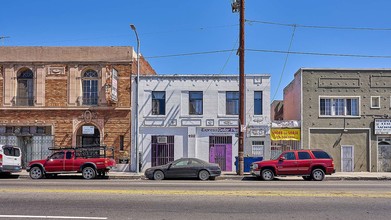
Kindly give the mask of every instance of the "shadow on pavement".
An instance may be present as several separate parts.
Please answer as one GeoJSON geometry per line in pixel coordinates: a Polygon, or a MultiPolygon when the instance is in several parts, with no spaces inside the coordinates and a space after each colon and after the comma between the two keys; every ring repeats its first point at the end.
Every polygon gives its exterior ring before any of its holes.
{"type": "Polygon", "coordinates": [[[19,177],[19,175],[6,173],[0,173],[0,179],[18,179],[19,177]]]}

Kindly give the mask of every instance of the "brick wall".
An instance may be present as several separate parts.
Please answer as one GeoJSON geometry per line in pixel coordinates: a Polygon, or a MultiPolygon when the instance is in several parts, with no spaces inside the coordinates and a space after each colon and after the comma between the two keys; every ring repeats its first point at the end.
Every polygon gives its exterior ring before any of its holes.
{"type": "MultiPolygon", "coordinates": [[[[7,126],[52,126],[53,130],[55,146],[72,146],[72,138],[76,138],[77,131],[73,131],[73,119],[80,118],[83,114],[85,110],[34,110],[25,111],[21,110],[15,110],[11,111],[3,110],[0,113],[0,121],[7,121],[7,126]]],[[[108,110],[102,111],[96,110],[98,111],[92,111],[97,119],[104,119],[104,126],[101,131],[101,140],[103,134],[103,144],[114,147],[115,149],[115,159],[126,157],[129,157],[130,145],[130,134],[129,130],[130,116],[129,111],[122,111],[108,110]],[[124,136],[124,150],[120,152],[120,136],[124,136]]]]}
{"type": "Polygon", "coordinates": [[[67,83],[67,79],[65,78],[63,79],[46,79],[45,86],[46,87],[45,92],[45,106],[49,107],[60,106],[67,106],[67,87],[68,89],[67,83]]]}

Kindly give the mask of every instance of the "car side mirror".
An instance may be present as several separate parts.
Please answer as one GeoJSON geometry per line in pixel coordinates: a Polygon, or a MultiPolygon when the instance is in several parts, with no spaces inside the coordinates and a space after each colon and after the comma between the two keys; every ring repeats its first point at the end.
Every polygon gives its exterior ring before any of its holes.
{"type": "Polygon", "coordinates": [[[287,159],[284,157],[280,157],[279,161],[283,161],[287,159]]]}
{"type": "Polygon", "coordinates": [[[50,160],[50,156],[47,156],[46,160],[48,160],[46,161],[50,160]]]}

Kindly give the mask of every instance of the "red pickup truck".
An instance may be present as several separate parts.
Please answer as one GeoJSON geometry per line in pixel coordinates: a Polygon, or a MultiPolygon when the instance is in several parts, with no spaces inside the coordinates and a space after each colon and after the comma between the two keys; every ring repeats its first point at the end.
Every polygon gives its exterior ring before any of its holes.
{"type": "Polygon", "coordinates": [[[277,159],[273,160],[265,161],[261,161],[255,162],[251,164],[251,171],[250,171],[252,175],[267,181],[272,180],[276,176],[302,176],[304,180],[309,180],[322,181],[326,175],[330,175],[335,172],[333,158],[323,150],[310,150],[298,150],[286,151],[281,154],[277,159]]]}
{"type": "Polygon", "coordinates": [[[105,176],[110,170],[116,166],[116,162],[113,158],[113,149],[101,146],[97,147],[80,147],[58,148],[49,149],[55,151],[45,159],[31,161],[28,165],[26,169],[32,179],[40,179],[45,176],[69,173],[82,173],[84,179],[94,179],[97,175],[101,176],[105,176]],[[110,157],[107,152],[108,148],[111,150],[110,157]]]}

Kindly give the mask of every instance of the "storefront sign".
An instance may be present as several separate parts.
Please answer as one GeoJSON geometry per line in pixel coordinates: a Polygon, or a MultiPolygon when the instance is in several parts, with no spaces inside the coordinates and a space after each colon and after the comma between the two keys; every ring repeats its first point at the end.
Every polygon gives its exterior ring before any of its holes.
{"type": "Polygon", "coordinates": [[[300,141],[300,129],[271,129],[271,140],[293,140],[300,141]]]}
{"type": "Polygon", "coordinates": [[[236,127],[224,128],[221,127],[217,128],[200,128],[200,132],[205,134],[208,135],[217,135],[230,134],[230,135],[238,133],[238,128],[236,127]]]}
{"type": "Polygon", "coordinates": [[[375,119],[374,128],[375,134],[391,134],[391,119],[375,119]]]}
{"type": "Polygon", "coordinates": [[[82,134],[94,134],[94,126],[82,126],[82,134]]]}

